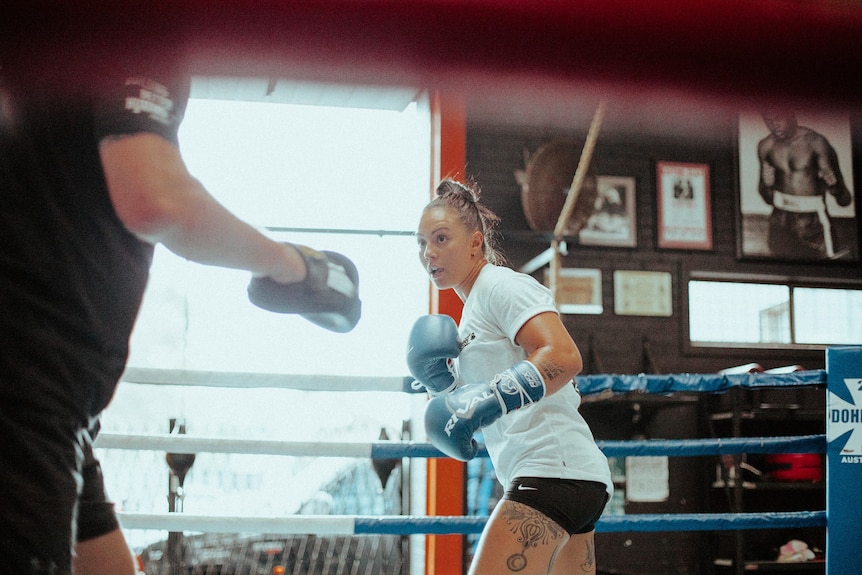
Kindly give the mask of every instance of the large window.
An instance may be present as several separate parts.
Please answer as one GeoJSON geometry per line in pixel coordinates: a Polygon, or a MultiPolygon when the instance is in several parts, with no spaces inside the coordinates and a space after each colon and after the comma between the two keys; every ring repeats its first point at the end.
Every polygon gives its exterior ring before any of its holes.
{"type": "Polygon", "coordinates": [[[755,347],[822,347],[830,345],[862,345],[862,287],[812,287],[781,281],[753,283],[729,281],[691,280],[688,284],[689,338],[692,345],[698,347],[737,345],[755,347]]]}
{"type": "MultiPolygon", "coordinates": [[[[132,337],[130,367],[293,374],[383,376],[406,376],[405,343],[414,319],[429,310],[429,283],[419,263],[413,233],[430,190],[430,118],[427,103],[415,101],[398,110],[281,104],[192,98],[179,138],[189,169],[219,201],[236,214],[276,238],[343,253],[355,262],[360,274],[361,321],[347,334],[328,332],[295,315],[272,314],[253,307],[246,298],[249,273],[190,263],[158,247],[143,305],[132,337]]],[[[293,441],[377,441],[382,429],[396,439],[415,406],[407,394],[380,392],[316,392],[281,389],[241,389],[122,384],[102,420],[105,433],[167,433],[171,417],[184,422],[189,435],[293,441]]],[[[296,458],[200,453],[186,479],[183,510],[190,513],[291,514],[353,462],[339,458],[296,458]]],[[[156,514],[167,511],[167,470],[164,453],[106,450],[100,454],[109,491],[122,510],[156,514]]],[[[129,538],[136,547],[165,535],[132,533],[129,538]]]]}
{"type": "Polygon", "coordinates": [[[188,167],[219,201],[240,217],[271,232],[275,238],[345,253],[359,268],[363,318],[354,330],[346,335],[327,332],[298,317],[266,313],[248,304],[244,290],[250,276],[246,273],[189,263],[162,249],[157,254],[146,299],[132,341],[130,364],[154,367],[263,372],[402,375],[405,371],[402,346],[397,344],[399,335],[408,333],[410,317],[428,310],[428,282],[420,267],[411,233],[415,230],[422,206],[428,201],[430,144],[428,110],[414,102],[401,111],[192,99],[179,137],[188,167]]]}

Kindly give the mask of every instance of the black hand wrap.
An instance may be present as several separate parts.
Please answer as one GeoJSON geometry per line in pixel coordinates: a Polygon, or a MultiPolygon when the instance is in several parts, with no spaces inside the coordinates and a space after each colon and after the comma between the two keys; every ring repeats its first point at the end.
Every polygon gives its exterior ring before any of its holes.
{"type": "Polygon", "coordinates": [[[255,305],[271,312],[298,314],[315,324],[331,331],[342,333],[350,332],[359,321],[361,314],[361,302],[358,296],[358,272],[352,261],[344,255],[329,251],[317,251],[305,246],[294,245],[304,259],[307,270],[306,278],[300,282],[286,284],[277,282],[267,277],[254,277],[248,287],[248,299],[255,305]]]}

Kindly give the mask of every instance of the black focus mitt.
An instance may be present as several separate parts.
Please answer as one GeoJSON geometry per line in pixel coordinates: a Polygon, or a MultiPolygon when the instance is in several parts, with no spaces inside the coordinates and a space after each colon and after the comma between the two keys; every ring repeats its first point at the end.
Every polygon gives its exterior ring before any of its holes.
{"type": "Polygon", "coordinates": [[[290,283],[280,283],[268,277],[253,277],[247,288],[249,301],[264,310],[280,313],[298,314],[315,324],[331,331],[342,333],[350,332],[359,321],[361,314],[361,302],[358,296],[358,272],[352,261],[344,255],[329,251],[318,251],[302,245],[294,245],[304,259],[307,271],[306,278],[300,282],[290,283]]]}

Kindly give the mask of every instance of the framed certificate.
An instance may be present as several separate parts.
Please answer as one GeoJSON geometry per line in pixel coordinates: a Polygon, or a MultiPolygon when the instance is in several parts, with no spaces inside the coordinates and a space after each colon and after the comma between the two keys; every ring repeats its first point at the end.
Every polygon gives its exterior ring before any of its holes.
{"type": "Polygon", "coordinates": [[[619,270],[614,272],[614,310],[616,315],[649,316],[668,317],[672,315],[672,275],[668,272],[619,270]]]}
{"type": "MultiPolygon", "coordinates": [[[[556,289],[556,303],[561,314],[603,314],[602,295],[602,275],[600,269],[588,269],[564,268],[559,270],[556,289]]],[[[551,270],[546,270],[545,284],[550,285],[547,275],[551,270]]]]}

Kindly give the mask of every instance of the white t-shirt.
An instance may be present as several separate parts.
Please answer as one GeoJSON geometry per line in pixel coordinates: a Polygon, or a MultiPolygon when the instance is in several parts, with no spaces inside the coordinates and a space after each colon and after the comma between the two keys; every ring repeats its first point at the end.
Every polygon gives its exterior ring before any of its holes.
{"type": "MultiPolygon", "coordinates": [[[[566,385],[556,393],[546,396],[538,402],[505,415],[483,430],[485,441],[499,481],[507,487],[514,478],[524,476],[587,480],[605,483],[610,495],[614,491],[607,459],[595,443],[591,430],[579,412],[580,396],[574,385],[566,385]]],[[[482,268],[464,304],[459,330],[463,348],[455,363],[460,383],[489,382],[494,376],[527,357],[525,350],[515,344],[515,335],[528,320],[544,311],[558,313],[551,291],[530,276],[507,268],[488,264],[482,268]]]]}

